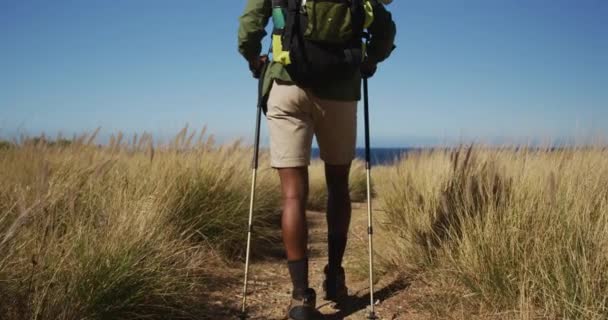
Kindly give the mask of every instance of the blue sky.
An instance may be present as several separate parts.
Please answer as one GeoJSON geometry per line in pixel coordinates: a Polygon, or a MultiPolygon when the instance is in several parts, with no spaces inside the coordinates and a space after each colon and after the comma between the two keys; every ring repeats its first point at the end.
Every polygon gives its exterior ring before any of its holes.
{"type": "MultiPolygon", "coordinates": [[[[236,29],[245,1],[239,0],[110,0],[0,0],[0,136],[62,132],[67,135],[93,130],[101,125],[104,136],[119,130],[128,133],[148,131],[160,137],[171,136],[186,124],[195,129],[204,125],[222,141],[251,137],[254,125],[256,84],[236,50],[236,29]]],[[[397,49],[370,83],[372,136],[375,146],[415,146],[470,139],[486,141],[521,141],[527,139],[561,139],[567,137],[608,134],[608,0],[460,0],[396,0],[389,7],[398,25],[397,49]]]]}

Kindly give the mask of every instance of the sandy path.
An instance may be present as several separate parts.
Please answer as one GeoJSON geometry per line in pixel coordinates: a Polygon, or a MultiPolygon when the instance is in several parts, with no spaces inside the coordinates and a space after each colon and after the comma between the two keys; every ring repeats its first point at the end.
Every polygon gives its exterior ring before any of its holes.
{"type": "MultiPolygon", "coordinates": [[[[366,240],[367,217],[364,204],[353,204],[353,220],[351,226],[351,233],[345,259],[347,283],[351,297],[348,302],[339,308],[331,303],[322,299],[322,288],[323,274],[322,270],[327,261],[326,248],[326,225],[324,213],[308,211],[307,216],[309,224],[309,240],[310,264],[309,269],[310,285],[318,292],[317,305],[320,311],[326,315],[326,319],[366,319],[369,297],[368,281],[365,275],[355,271],[362,262],[367,261],[366,240]]],[[[248,302],[250,319],[263,319],[268,320],[283,319],[290,296],[291,284],[285,263],[282,259],[276,258],[263,261],[255,261],[251,267],[250,286],[248,302]]],[[[402,297],[408,285],[392,277],[384,276],[379,279],[375,287],[376,312],[380,319],[406,319],[402,297]]],[[[234,292],[239,292],[237,287],[230,286],[234,292]]],[[[233,297],[238,298],[238,294],[233,297]]]]}

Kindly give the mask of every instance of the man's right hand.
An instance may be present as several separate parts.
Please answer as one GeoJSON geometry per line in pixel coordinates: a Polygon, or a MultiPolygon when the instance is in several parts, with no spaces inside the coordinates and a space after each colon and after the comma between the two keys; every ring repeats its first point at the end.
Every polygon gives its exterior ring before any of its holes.
{"type": "Polygon", "coordinates": [[[262,70],[264,66],[268,61],[268,56],[266,55],[265,55],[253,58],[248,61],[250,70],[252,72],[252,76],[256,79],[259,79],[261,75],[262,70]]]}
{"type": "Polygon", "coordinates": [[[377,70],[377,63],[367,59],[361,64],[360,68],[362,77],[366,78],[370,78],[374,75],[377,70]]]}

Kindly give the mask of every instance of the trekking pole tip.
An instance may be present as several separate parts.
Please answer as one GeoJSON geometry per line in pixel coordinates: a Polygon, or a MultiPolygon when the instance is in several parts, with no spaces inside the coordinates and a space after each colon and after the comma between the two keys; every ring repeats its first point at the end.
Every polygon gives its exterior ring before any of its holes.
{"type": "Polygon", "coordinates": [[[239,319],[240,320],[245,320],[249,318],[246,312],[242,312],[241,314],[240,312],[239,319]]]}
{"type": "Polygon", "coordinates": [[[368,313],[367,318],[369,320],[376,320],[380,319],[376,316],[375,312],[372,311],[368,313]]]}

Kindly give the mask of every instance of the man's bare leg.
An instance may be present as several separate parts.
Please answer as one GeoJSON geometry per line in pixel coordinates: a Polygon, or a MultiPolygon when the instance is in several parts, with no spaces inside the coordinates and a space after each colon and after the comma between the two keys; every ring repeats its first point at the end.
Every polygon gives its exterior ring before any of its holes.
{"type": "Polygon", "coordinates": [[[341,270],[343,258],[346,246],[348,233],[351,217],[351,202],[349,190],[349,180],[350,164],[346,165],[329,165],[325,164],[325,170],[328,193],[327,212],[328,238],[328,268],[327,272],[330,277],[334,277],[341,270]]]}
{"type": "Polygon", "coordinates": [[[281,183],[283,209],[281,222],[283,242],[286,250],[289,270],[293,285],[293,296],[296,298],[304,293],[308,286],[308,261],[307,252],[308,230],[305,212],[308,193],[308,167],[298,167],[296,168],[284,168],[278,169],[281,183]]]}

